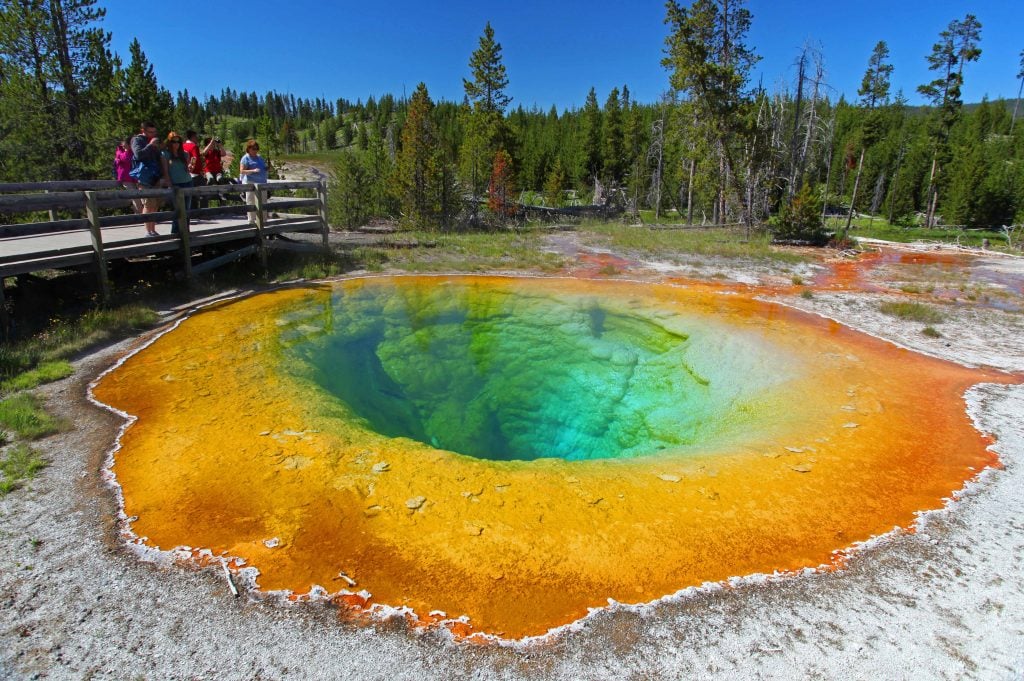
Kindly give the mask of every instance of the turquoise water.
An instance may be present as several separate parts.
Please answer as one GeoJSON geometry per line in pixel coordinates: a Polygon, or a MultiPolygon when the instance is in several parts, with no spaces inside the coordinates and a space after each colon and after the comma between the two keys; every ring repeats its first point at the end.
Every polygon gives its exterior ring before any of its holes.
{"type": "Polygon", "coordinates": [[[280,319],[282,349],[289,370],[313,384],[325,400],[335,400],[369,429],[386,436],[409,438],[437,448],[491,460],[529,460],[551,456],[572,460],[633,457],[696,445],[744,423],[751,410],[750,393],[759,389],[759,381],[750,374],[749,361],[730,360],[732,341],[700,322],[639,311],[636,306],[586,295],[544,295],[464,282],[404,283],[400,279],[332,291],[327,298],[280,319]]]}

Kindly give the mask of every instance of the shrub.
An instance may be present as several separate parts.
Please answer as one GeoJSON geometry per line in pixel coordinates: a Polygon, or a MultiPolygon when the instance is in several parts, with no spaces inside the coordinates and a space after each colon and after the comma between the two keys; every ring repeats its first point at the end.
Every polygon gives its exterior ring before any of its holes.
{"type": "Polygon", "coordinates": [[[929,306],[915,302],[884,302],[879,307],[880,311],[885,314],[903,319],[929,324],[935,324],[943,322],[945,319],[941,312],[929,306]]]}
{"type": "Polygon", "coordinates": [[[769,227],[775,240],[808,243],[815,245],[824,245],[827,241],[827,237],[822,220],[822,207],[821,202],[808,184],[804,184],[800,192],[796,194],[788,205],[784,205],[780,213],[769,221],[769,227]]]}

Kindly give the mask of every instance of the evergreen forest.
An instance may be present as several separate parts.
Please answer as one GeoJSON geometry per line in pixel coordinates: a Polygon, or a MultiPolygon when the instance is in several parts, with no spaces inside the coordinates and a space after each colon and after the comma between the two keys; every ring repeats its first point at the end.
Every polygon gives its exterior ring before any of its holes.
{"type": "MultiPolygon", "coordinates": [[[[741,0],[668,0],[665,11],[666,37],[662,63],[649,66],[665,72],[665,94],[657,102],[636,101],[627,84],[600,93],[591,88],[583,107],[562,110],[525,108],[507,95],[509,80],[496,30],[488,23],[476,41],[467,40],[466,57],[462,101],[434,100],[422,82],[409,97],[308,99],[281,92],[241,92],[228,87],[202,98],[184,89],[174,93],[158,82],[141,44],[134,40],[127,65],[112,50],[97,0],[3,0],[0,4],[0,182],[110,177],[113,145],[152,119],[162,131],[191,129],[220,137],[238,154],[246,138],[257,138],[270,159],[317,157],[332,168],[331,219],[335,226],[355,227],[379,218],[417,229],[458,229],[519,219],[524,205],[555,209],[597,202],[634,213],[643,210],[691,224],[741,224],[752,230],[768,226],[781,236],[814,241],[821,237],[821,216],[874,215],[893,224],[992,228],[1024,222],[1024,127],[1018,99],[963,104],[960,90],[984,52],[983,28],[975,16],[952,17],[926,55],[932,79],[916,88],[928,106],[910,106],[905,92],[891,90],[894,64],[883,40],[864,56],[864,78],[854,100],[834,95],[823,50],[809,43],[797,55],[786,86],[770,89],[750,77],[759,57],[746,40],[754,18],[741,0]]],[[[1024,86],[1024,50],[1017,74],[1024,86]]]]}

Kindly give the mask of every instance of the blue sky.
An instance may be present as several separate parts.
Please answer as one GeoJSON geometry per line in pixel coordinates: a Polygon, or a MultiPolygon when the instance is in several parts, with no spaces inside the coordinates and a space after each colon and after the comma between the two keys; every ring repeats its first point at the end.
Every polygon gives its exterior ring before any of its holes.
{"type": "MultiPolygon", "coordinates": [[[[169,8],[151,12],[135,1],[107,0],[105,28],[113,33],[113,48],[127,60],[129,41],[138,37],[162,84],[173,92],[185,88],[195,95],[218,93],[224,86],[261,93],[271,89],[307,97],[365,99],[367,95],[411,93],[420,80],[426,83],[433,99],[461,100],[468,59],[489,19],[502,46],[514,105],[567,108],[580,105],[593,85],[602,104],[610,88],[627,83],[635,99],[651,103],[667,88],[667,73],[660,65],[666,29],[662,2],[536,1],[489,3],[478,0],[354,2],[326,0],[248,0],[240,2],[177,0],[169,8]]],[[[763,58],[756,72],[768,88],[794,80],[793,62],[805,41],[817,41],[823,49],[830,87],[853,98],[875,42],[885,39],[890,45],[894,91],[901,86],[912,103],[919,103],[916,86],[931,79],[924,59],[943,28],[969,11],[982,21],[982,55],[965,73],[964,101],[1016,96],[1020,52],[1024,47],[1024,14],[1018,0],[980,0],[972,3],[912,0],[808,1],[786,0],[748,0],[754,19],[749,41],[763,58]]]]}

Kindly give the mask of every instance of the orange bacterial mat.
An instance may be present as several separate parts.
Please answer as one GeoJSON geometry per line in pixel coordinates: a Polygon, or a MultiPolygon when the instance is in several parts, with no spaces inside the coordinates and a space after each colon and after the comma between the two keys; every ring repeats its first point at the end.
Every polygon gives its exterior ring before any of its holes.
{"type": "Polygon", "coordinates": [[[93,387],[95,399],[138,418],[124,433],[111,463],[134,541],[163,550],[187,547],[240,558],[259,571],[258,588],[305,594],[318,584],[349,612],[361,613],[380,605],[409,608],[421,622],[443,620],[459,635],[477,632],[515,639],[542,634],[609,602],[644,603],[694,585],[740,576],[833,564],[835,551],[914,522],[915,513],[936,507],[996,458],[965,413],[964,391],[978,382],[1010,382],[1009,376],[929,358],[823,319],[745,295],[705,288],[618,282],[486,277],[402,277],[353,280],[263,294],[203,310],[126,359],[93,387]],[[364,355],[333,355],[348,371],[369,373],[330,375],[332,351],[364,355]],[[471,364],[458,387],[437,391],[462,373],[459,362],[471,364]],[[503,457],[487,459],[490,448],[502,448],[503,457]]]}

